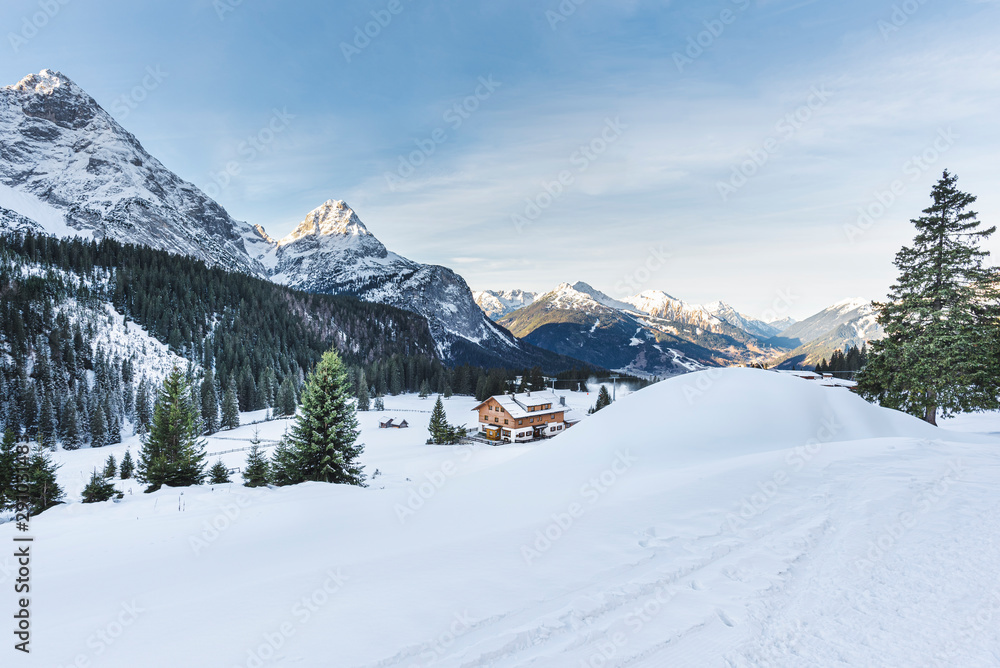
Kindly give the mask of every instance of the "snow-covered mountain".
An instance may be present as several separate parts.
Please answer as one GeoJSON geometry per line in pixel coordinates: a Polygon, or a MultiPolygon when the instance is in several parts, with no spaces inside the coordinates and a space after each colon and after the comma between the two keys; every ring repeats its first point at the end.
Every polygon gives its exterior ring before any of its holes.
{"type": "Polygon", "coordinates": [[[724,322],[747,333],[765,339],[776,335],[781,331],[777,327],[739,312],[727,303],[719,301],[704,305],[690,304],[659,290],[649,290],[621,300],[638,309],[656,317],[695,325],[709,329],[717,327],[724,322]]]}
{"type": "Polygon", "coordinates": [[[793,344],[798,343],[798,347],[781,356],[779,363],[784,367],[795,365],[814,365],[824,358],[829,358],[833,351],[853,346],[862,347],[866,342],[879,339],[884,336],[884,332],[876,321],[876,315],[869,301],[861,299],[845,299],[789,327],[781,333],[781,337],[793,344]]]}
{"type": "Polygon", "coordinates": [[[194,186],[180,179],[153,157],[92,98],[62,73],[44,70],[0,91],[0,222],[9,227],[36,228],[61,236],[107,237],[189,255],[230,269],[259,274],[261,270],[247,252],[264,241],[251,225],[235,220],[219,205],[194,186]]]}
{"type": "Polygon", "coordinates": [[[357,215],[345,202],[329,200],[308,214],[292,233],[278,241],[268,240],[269,248],[255,258],[265,267],[271,280],[300,290],[333,294],[351,294],[367,301],[389,304],[417,312],[427,317],[443,355],[448,356],[452,345],[459,338],[497,352],[507,352],[520,346],[516,340],[485,317],[464,279],[448,268],[418,263],[391,252],[371,233],[357,215]]]}
{"type": "Polygon", "coordinates": [[[707,366],[760,359],[772,354],[772,350],[752,335],[714,315],[702,307],[692,307],[661,292],[649,292],[624,300],[617,300],[583,282],[573,284],[563,283],[553,290],[537,297],[531,305],[508,314],[497,322],[519,337],[543,348],[611,368],[666,377],[707,366]]]}
{"type": "Polygon", "coordinates": [[[387,250],[343,201],[328,201],[307,215],[291,235],[276,241],[261,226],[235,220],[220,205],[157,161],[89,95],[60,72],[44,70],[0,91],[0,228],[37,230],[60,236],[104,237],[192,256],[211,264],[269,279],[301,290],[357,296],[361,299],[405,308],[425,316],[443,357],[474,359],[490,365],[502,358],[506,363],[530,366],[553,357],[519,342],[483,314],[464,280],[448,268],[419,264],[387,250]]]}
{"type": "Polygon", "coordinates": [[[536,299],[539,293],[515,289],[494,291],[495,290],[478,291],[473,293],[476,302],[485,313],[494,321],[498,320],[509,313],[521,308],[528,306],[536,299]]]}

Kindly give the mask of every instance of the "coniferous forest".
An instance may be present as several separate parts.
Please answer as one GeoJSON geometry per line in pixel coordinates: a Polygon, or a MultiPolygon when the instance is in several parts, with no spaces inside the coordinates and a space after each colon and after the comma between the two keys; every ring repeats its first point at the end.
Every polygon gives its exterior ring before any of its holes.
{"type": "MultiPolygon", "coordinates": [[[[408,311],[347,297],[303,293],[251,276],[226,271],[185,256],[108,240],[59,239],[31,233],[0,235],[0,342],[5,353],[0,362],[0,428],[51,447],[58,442],[66,449],[119,443],[129,427],[143,433],[151,424],[153,404],[163,377],[150,372],[145,344],[109,350],[105,333],[117,316],[126,334],[136,326],[167,346],[197,392],[204,434],[239,425],[238,412],[270,409],[273,416],[295,413],[304,379],[327,350],[336,349],[344,361],[352,391],[362,405],[378,397],[423,390],[441,394],[473,394],[480,398],[518,388],[513,379],[522,377],[521,387],[544,387],[543,369],[487,369],[467,364],[450,367],[439,357],[425,319],[408,311]]],[[[596,370],[584,367],[559,372],[567,388],[594,375],[596,370]]]]}

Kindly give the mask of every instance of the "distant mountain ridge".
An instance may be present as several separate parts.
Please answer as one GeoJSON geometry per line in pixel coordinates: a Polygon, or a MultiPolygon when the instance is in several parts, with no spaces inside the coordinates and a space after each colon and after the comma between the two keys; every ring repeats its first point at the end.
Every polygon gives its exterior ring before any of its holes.
{"type": "Polygon", "coordinates": [[[539,293],[515,289],[496,291],[490,290],[474,292],[473,294],[477,304],[486,314],[489,318],[495,321],[513,311],[531,305],[539,293]]]}

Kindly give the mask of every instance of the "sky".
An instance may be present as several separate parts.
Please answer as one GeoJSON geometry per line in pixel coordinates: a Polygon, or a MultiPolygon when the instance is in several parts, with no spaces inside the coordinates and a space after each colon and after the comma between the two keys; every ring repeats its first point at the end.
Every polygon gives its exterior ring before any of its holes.
{"type": "MultiPolygon", "coordinates": [[[[991,225],[1000,219],[1000,47],[1000,3],[996,0],[651,0],[365,1],[179,0],[149,4],[114,0],[6,0],[0,7],[0,83],[9,84],[44,68],[57,69],[85,89],[167,167],[203,189],[238,219],[263,225],[274,238],[285,235],[326,199],[344,199],[388,248],[420,262],[450,266],[475,289],[549,290],[562,282],[584,281],[616,298],[655,289],[696,304],[721,300],[759,318],[802,318],[844,298],[882,299],[895,277],[894,253],[913,238],[912,218],[928,205],[930,189],[945,168],[959,175],[959,187],[978,196],[980,218],[991,225]]],[[[987,247],[1000,256],[1000,237],[987,247]]]]}

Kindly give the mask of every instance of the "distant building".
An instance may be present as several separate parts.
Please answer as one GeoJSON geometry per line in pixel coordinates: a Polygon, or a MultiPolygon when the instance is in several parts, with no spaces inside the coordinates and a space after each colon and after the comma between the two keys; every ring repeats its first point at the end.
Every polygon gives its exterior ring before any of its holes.
{"type": "Polygon", "coordinates": [[[499,442],[523,442],[555,436],[578,421],[566,415],[572,411],[565,406],[565,399],[551,391],[541,391],[507,395],[499,395],[491,397],[474,408],[478,412],[479,424],[478,433],[489,440],[499,442]]]}
{"type": "Polygon", "coordinates": [[[408,423],[405,419],[397,423],[391,418],[384,421],[379,421],[379,428],[392,428],[401,429],[409,427],[408,423]]]}

